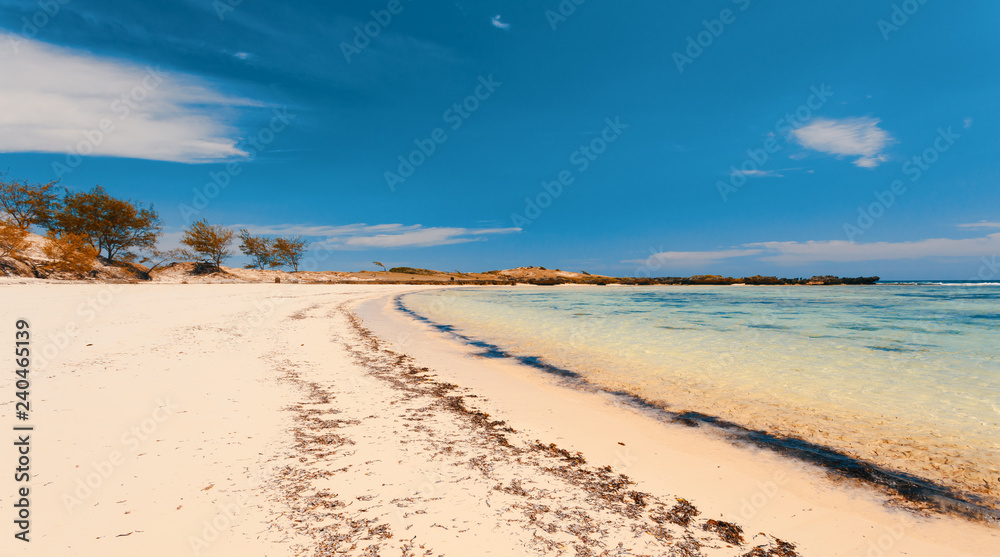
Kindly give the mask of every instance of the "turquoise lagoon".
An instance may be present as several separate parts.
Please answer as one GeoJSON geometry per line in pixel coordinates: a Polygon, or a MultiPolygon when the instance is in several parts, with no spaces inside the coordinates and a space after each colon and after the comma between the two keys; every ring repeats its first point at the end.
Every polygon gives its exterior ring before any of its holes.
{"type": "Polygon", "coordinates": [[[926,481],[977,506],[1000,509],[1000,284],[943,283],[821,287],[684,286],[680,287],[566,287],[460,288],[413,293],[400,298],[402,308],[473,341],[490,344],[506,354],[560,369],[598,388],[627,394],[677,415],[722,421],[780,440],[805,441],[807,449],[817,447],[900,477],[926,481]]]}

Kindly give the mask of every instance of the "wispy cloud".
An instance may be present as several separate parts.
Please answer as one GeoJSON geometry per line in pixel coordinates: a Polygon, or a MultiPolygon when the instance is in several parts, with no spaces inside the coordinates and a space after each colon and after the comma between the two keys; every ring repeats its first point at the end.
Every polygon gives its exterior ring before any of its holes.
{"type": "Polygon", "coordinates": [[[237,145],[238,131],[227,123],[236,116],[232,107],[261,106],[255,102],[221,93],[208,83],[191,75],[167,72],[111,58],[106,58],[0,33],[0,76],[0,129],[0,152],[44,152],[145,159],[192,163],[233,159],[247,155],[237,145]]]}
{"type": "Polygon", "coordinates": [[[802,146],[816,151],[839,156],[859,156],[853,163],[859,167],[872,168],[888,159],[882,152],[892,138],[889,133],[879,127],[880,120],[866,117],[835,120],[819,118],[791,132],[802,146]]]}
{"type": "Polygon", "coordinates": [[[785,177],[776,171],[755,169],[747,170],[740,170],[736,169],[731,172],[731,175],[740,175],[750,177],[785,177]]]}
{"type": "Polygon", "coordinates": [[[491,20],[492,25],[497,28],[501,29],[506,30],[510,28],[510,24],[506,23],[501,20],[501,15],[497,13],[491,20]]]}
{"type": "Polygon", "coordinates": [[[785,177],[784,172],[802,171],[802,168],[797,167],[795,168],[783,168],[771,170],[754,169],[748,170],[736,169],[732,169],[730,173],[731,176],[735,176],[739,175],[756,178],[773,177],[785,177]]]}
{"type": "Polygon", "coordinates": [[[960,228],[977,229],[983,229],[1000,228],[1000,222],[995,222],[982,221],[974,223],[964,223],[956,226],[960,228]]]}
{"type": "Polygon", "coordinates": [[[380,248],[431,247],[487,240],[487,236],[520,232],[521,228],[470,228],[448,227],[426,227],[419,225],[385,224],[378,225],[356,224],[341,226],[325,226],[284,224],[271,226],[238,225],[234,228],[247,228],[252,234],[271,235],[297,235],[317,239],[314,243],[330,249],[349,250],[380,248]]]}
{"type": "Polygon", "coordinates": [[[622,261],[626,263],[644,265],[652,268],[671,267],[688,267],[700,265],[716,261],[750,256],[762,253],[761,249],[728,249],[715,251],[672,251],[655,253],[644,259],[622,261]]]}
{"type": "Polygon", "coordinates": [[[846,241],[772,242],[749,244],[745,245],[759,247],[772,254],[761,258],[764,261],[770,261],[778,263],[800,263],[824,261],[835,262],[844,262],[915,259],[935,257],[955,257],[978,256],[1000,252],[1000,232],[980,238],[964,239],[950,239],[942,238],[903,242],[891,242],[857,243],[846,241]]]}
{"type": "MultiPolygon", "coordinates": [[[[743,244],[737,248],[702,252],[665,252],[654,254],[645,260],[628,260],[622,262],[644,264],[658,268],[672,266],[683,267],[756,255],[758,260],[782,264],[795,264],[821,262],[852,262],[950,257],[976,257],[1000,253],[1000,232],[979,238],[961,239],[936,238],[906,242],[886,242],[858,243],[841,240],[796,242],[792,241],[778,241],[743,244]]],[[[998,227],[1000,223],[986,223],[998,227]]]]}

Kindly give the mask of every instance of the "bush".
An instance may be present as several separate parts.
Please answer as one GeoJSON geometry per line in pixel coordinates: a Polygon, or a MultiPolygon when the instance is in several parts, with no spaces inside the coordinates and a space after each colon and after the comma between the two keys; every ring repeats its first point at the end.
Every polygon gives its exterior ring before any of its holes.
{"type": "Polygon", "coordinates": [[[51,260],[45,267],[50,272],[70,273],[80,276],[93,270],[93,265],[98,255],[97,251],[88,241],[86,236],[78,234],[66,233],[61,235],[50,231],[48,235],[48,241],[43,249],[45,256],[51,260]]]}
{"type": "Polygon", "coordinates": [[[8,258],[19,259],[22,251],[28,247],[28,243],[27,239],[28,231],[10,221],[0,220],[0,258],[8,258]]]}
{"type": "Polygon", "coordinates": [[[439,273],[436,271],[426,269],[407,267],[394,267],[388,270],[391,273],[411,274],[422,275],[434,275],[439,273]]]}

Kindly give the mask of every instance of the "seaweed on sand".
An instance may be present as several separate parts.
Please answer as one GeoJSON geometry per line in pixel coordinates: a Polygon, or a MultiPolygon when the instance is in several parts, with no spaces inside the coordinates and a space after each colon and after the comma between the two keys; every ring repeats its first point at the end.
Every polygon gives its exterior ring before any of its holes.
{"type": "Polygon", "coordinates": [[[703,527],[704,530],[718,534],[723,541],[737,545],[742,545],[745,541],[742,534],[743,530],[740,526],[728,522],[711,519],[710,518],[703,527]]]}
{"type": "Polygon", "coordinates": [[[772,547],[758,546],[749,552],[745,553],[740,557],[800,557],[800,554],[795,551],[795,545],[776,538],[775,543],[772,547]]]}

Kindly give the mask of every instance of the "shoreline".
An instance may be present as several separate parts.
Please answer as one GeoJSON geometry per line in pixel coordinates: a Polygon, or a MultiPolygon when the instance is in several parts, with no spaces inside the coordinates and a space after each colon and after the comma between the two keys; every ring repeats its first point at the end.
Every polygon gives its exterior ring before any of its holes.
{"type": "Polygon", "coordinates": [[[694,501],[712,502],[704,506],[742,523],[746,529],[771,532],[779,538],[796,542],[803,555],[866,555],[872,542],[878,555],[988,554],[1000,539],[997,527],[939,513],[928,516],[903,508],[869,484],[851,478],[831,477],[830,470],[744,443],[736,444],[722,436],[650,415],[649,409],[625,404],[615,394],[577,389],[561,374],[551,374],[512,359],[484,358],[480,352],[487,347],[468,344],[426,322],[422,323],[394,307],[400,294],[361,304],[358,311],[377,335],[401,342],[400,348],[421,361],[434,362],[434,369],[445,378],[472,389],[490,402],[489,411],[537,432],[557,435],[559,444],[588,455],[603,455],[602,464],[619,465],[635,457],[620,455],[611,439],[624,435],[610,430],[602,421],[607,420],[637,430],[646,443],[655,440],[626,472],[639,483],[694,501]],[[784,478],[777,494],[767,494],[777,475],[784,478]],[[663,454],[680,460],[659,469],[653,462],[663,463],[663,454]],[[732,476],[711,476],[705,469],[727,470],[732,476]],[[891,547],[879,547],[877,543],[888,534],[892,537],[891,547]],[[670,473],[687,476],[689,481],[668,480],[670,473]],[[537,391],[527,403],[522,394],[537,391]],[[805,518],[815,512],[815,519],[805,518]]]}
{"type": "Polygon", "coordinates": [[[546,363],[544,356],[522,356],[511,353],[496,345],[456,332],[452,326],[438,323],[405,306],[403,299],[408,293],[393,296],[392,309],[449,335],[457,341],[481,350],[476,356],[504,359],[556,376],[568,386],[619,398],[621,403],[649,413],[661,420],[696,428],[707,425],[715,435],[726,435],[733,443],[749,445],[828,470],[849,480],[856,480],[896,499],[901,507],[917,511],[928,511],[946,516],[954,516],[994,527],[1000,527],[1000,510],[974,502],[975,495],[955,490],[926,478],[850,456],[831,447],[816,444],[800,438],[746,427],[718,416],[691,411],[675,412],[629,391],[610,391],[591,382],[575,371],[546,363]]]}
{"type": "Polygon", "coordinates": [[[33,378],[37,439],[32,449],[32,544],[10,546],[27,555],[352,555],[552,555],[569,553],[679,554],[741,557],[745,555],[868,556],[871,546],[884,556],[990,555],[1000,540],[997,530],[955,519],[926,517],[888,507],[869,489],[829,480],[821,470],[760,450],[741,447],[681,425],[663,423],[604,394],[571,389],[552,377],[513,362],[475,357],[475,351],[390,308],[393,297],[423,287],[270,285],[34,285],[0,289],[0,300],[9,313],[32,319],[43,353],[51,336],[77,328],[33,378]],[[72,512],[65,510],[65,498],[93,479],[95,484],[72,512]],[[160,423],[155,419],[167,404],[171,415],[160,423]]]}

